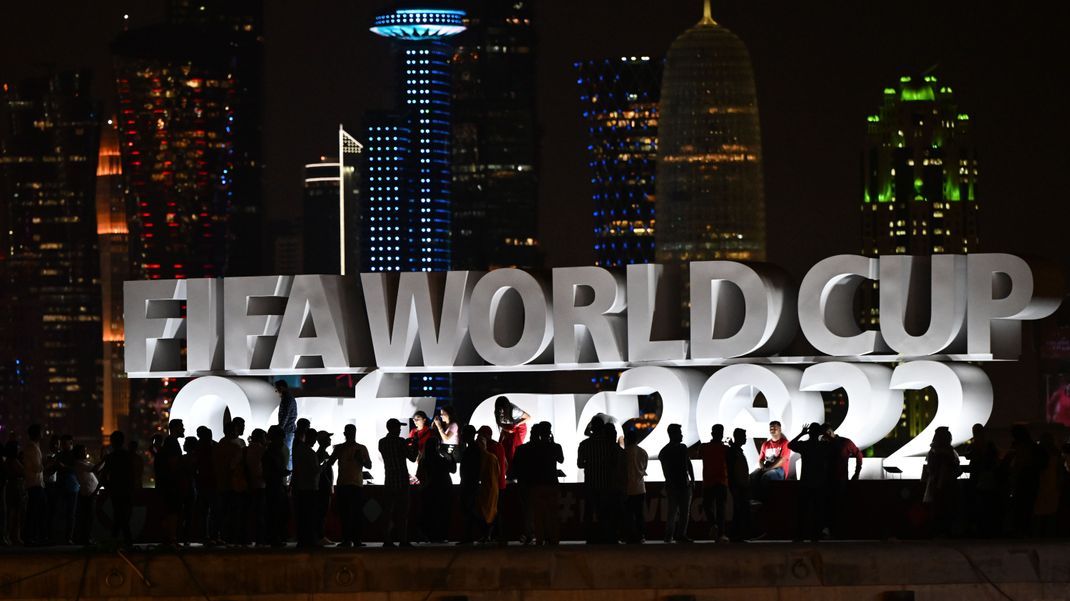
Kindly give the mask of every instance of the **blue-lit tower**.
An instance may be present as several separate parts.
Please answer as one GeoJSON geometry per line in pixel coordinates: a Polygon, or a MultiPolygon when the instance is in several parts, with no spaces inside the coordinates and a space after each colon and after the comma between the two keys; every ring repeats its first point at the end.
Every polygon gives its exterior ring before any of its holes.
{"type": "Polygon", "coordinates": [[[369,146],[375,147],[368,155],[368,231],[366,266],[373,271],[447,271],[451,266],[451,143],[452,45],[445,40],[465,30],[464,11],[438,8],[399,8],[375,18],[371,32],[395,40],[400,60],[400,106],[397,114],[386,118],[374,117],[367,122],[369,146]],[[388,226],[397,230],[380,230],[388,226]]]}
{"type": "MultiPolygon", "coordinates": [[[[463,10],[404,6],[375,18],[371,32],[394,40],[399,62],[398,107],[392,111],[369,113],[365,121],[365,170],[363,180],[365,202],[362,218],[362,271],[448,271],[451,267],[452,209],[450,195],[451,183],[452,97],[453,87],[451,62],[454,50],[449,38],[465,30],[463,10]]],[[[411,394],[452,398],[449,375],[420,374],[411,377],[411,394]]]]}

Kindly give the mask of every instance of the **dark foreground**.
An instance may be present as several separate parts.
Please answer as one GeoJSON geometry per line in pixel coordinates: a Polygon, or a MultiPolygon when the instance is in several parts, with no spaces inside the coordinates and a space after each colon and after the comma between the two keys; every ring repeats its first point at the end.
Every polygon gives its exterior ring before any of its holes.
{"type": "Polygon", "coordinates": [[[968,599],[975,601],[1006,599],[1049,600],[1070,598],[1070,544],[1047,542],[949,542],[922,543],[825,543],[812,545],[767,543],[616,546],[563,545],[556,547],[421,547],[413,549],[325,549],[312,552],[281,551],[185,549],[181,551],[75,552],[56,549],[24,550],[0,555],[0,599],[220,599],[309,600],[544,599],[548,600],[707,599],[722,601],[968,599]]]}

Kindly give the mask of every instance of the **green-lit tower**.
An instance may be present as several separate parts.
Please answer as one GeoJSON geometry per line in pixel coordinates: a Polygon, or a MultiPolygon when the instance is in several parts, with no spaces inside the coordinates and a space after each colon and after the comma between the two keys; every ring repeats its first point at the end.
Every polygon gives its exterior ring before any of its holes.
{"type": "Polygon", "coordinates": [[[898,86],[885,88],[883,104],[877,114],[868,117],[866,145],[863,156],[864,185],[861,204],[863,229],[862,253],[867,255],[894,254],[920,255],[976,252],[979,242],[976,225],[979,206],[976,197],[978,169],[976,152],[971,140],[969,117],[955,106],[951,87],[939,83],[933,74],[900,77],[898,86]]]}
{"type": "MultiPolygon", "coordinates": [[[[869,256],[904,254],[908,255],[961,254],[978,251],[980,241],[977,228],[978,204],[977,198],[978,162],[970,134],[970,118],[954,104],[951,87],[940,83],[935,75],[927,73],[919,76],[902,76],[897,86],[884,88],[882,105],[877,113],[868,117],[866,143],[863,154],[862,227],[862,254],[869,256]]],[[[930,389],[906,392],[904,414],[891,439],[904,440],[916,437],[931,421],[936,409],[935,393],[930,389]]],[[[862,321],[872,328],[879,326],[877,289],[874,284],[864,301],[862,321]]]]}
{"type": "Polygon", "coordinates": [[[656,190],[656,255],[658,262],[669,263],[702,260],[764,260],[766,251],[766,224],[759,115],[752,67],[746,46],[735,34],[713,21],[707,0],[702,20],[679,36],[672,44],[667,55],[660,96],[656,190]]]}

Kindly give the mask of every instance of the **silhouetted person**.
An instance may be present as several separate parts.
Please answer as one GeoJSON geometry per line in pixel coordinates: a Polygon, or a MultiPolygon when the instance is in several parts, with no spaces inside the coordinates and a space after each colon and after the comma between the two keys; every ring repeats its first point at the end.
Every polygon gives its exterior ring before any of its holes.
{"type": "Polygon", "coordinates": [[[921,480],[925,488],[923,502],[928,506],[931,519],[931,533],[935,535],[947,535],[951,533],[956,497],[955,481],[962,472],[958,455],[952,447],[952,437],[948,427],[937,427],[929,451],[926,457],[921,480]]]}
{"type": "Polygon", "coordinates": [[[667,429],[669,441],[659,452],[659,457],[663,470],[668,507],[664,539],[666,543],[689,543],[694,541],[686,535],[690,517],[690,508],[695,477],[687,448],[683,443],[682,430],[680,424],[670,424],[667,429]]]}
{"type": "Polygon", "coordinates": [[[290,462],[289,451],[286,445],[284,432],[281,426],[273,425],[268,429],[268,442],[262,458],[262,464],[265,487],[266,520],[266,539],[268,544],[274,547],[284,546],[288,537],[289,517],[289,504],[287,498],[286,485],[290,462]]]}
{"type": "Polygon", "coordinates": [[[421,506],[422,514],[421,525],[424,533],[430,542],[440,543],[447,541],[452,507],[452,483],[451,474],[456,471],[456,466],[452,460],[443,454],[440,448],[441,442],[437,437],[433,436],[426,441],[422,455],[419,461],[416,475],[420,484],[421,506]]]}
{"type": "Polygon", "coordinates": [[[378,449],[384,463],[384,477],[383,494],[386,523],[383,546],[393,546],[396,539],[401,546],[411,546],[408,537],[408,517],[410,502],[410,483],[407,462],[416,460],[418,451],[415,441],[405,439],[400,437],[401,423],[398,419],[391,418],[386,422],[387,434],[378,442],[378,449]]]}
{"type": "MultiPolygon", "coordinates": [[[[280,398],[280,402],[278,416],[278,424],[283,433],[284,437],[283,442],[287,449],[288,455],[292,457],[293,443],[297,427],[297,405],[296,400],[290,391],[287,383],[283,380],[277,380],[275,383],[275,389],[280,398]]],[[[292,466],[288,465],[286,469],[292,469],[292,466]]]]}
{"type": "Polygon", "coordinates": [[[24,471],[24,484],[27,494],[26,526],[23,533],[24,542],[30,546],[44,544],[48,538],[49,523],[47,513],[47,500],[45,491],[44,472],[44,457],[40,446],[41,440],[41,427],[38,423],[28,427],[28,441],[23,450],[22,463],[24,471]]]}
{"type": "Polygon", "coordinates": [[[743,448],[749,441],[746,430],[742,428],[736,428],[726,451],[726,464],[729,484],[733,505],[733,516],[731,526],[731,539],[735,541],[742,541],[750,536],[751,494],[749,468],[743,448]]]}
{"type": "Polygon", "coordinates": [[[820,535],[824,513],[823,504],[826,498],[832,471],[834,449],[829,441],[820,439],[824,431],[822,424],[814,422],[796,436],[789,444],[790,451],[800,454],[802,464],[800,478],[797,527],[796,539],[801,540],[808,539],[816,542],[820,539],[820,535]]]}
{"type": "Polygon", "coordinates": [[[263,429],[257,428],[251,433],[248,445],[245,450],[244,465],[248,485],[247,500],[246,506],[253,526],[253,534],[250,540],[259,545],[266,544],[266,486],[263,470],[263,455],[266,450],[267,436],[263,429]]]}
{"type": "Polygon", "coordinates": [[[74,540],[78,498],[80,488],[75,469],[77,458],[74,452],[73,436],[66,434],[60,437],[60,447],[53,460],[53,467],[55,471],[55,485],[53,489],[56,496],[55,509],[54,515],[59,516],[61,529],[59,543],[69,545],[74,544],[74,540]]]}
{"type": "Polygon", "coordinates": [[[535,542],[542,545],[557,545],[560,540],[559,528],[560,520],[560,496],[558,474],[559,465],[564,462],[563,449],[554,440],[551,423],[543,421],[532,427],[532,440],[524,446],[530,446],[528,457],[529,469],[525,470],[530,487],[530,500],[535,542]]]}
{"type": "Polygon", "coordinates": [[[970,516],[972,534],[988,538],[999,534],[1001,530],[999,487],[999,451],[989,439],[983,425],[979,423],[972,427],[972,441],[967,452],[969,478],[967,482],[969,491],[968,498],[968,509],[970,516]]]}
{"type": "Polygon", "coordinates": [[[603,428],[604,422],[597,414],[590,421],[584,432],[586,438],[579,443],[577,450],[577,465],[583,472],[583,484],[584,498],[583,519],[585,540],[589,544],[598,542],[598,525],[596,518],[597,495],[596,490],[596,474],[586,468],[593,454],[597,452],[595,446],[599,444],[604,435],[603,428]]]}
{"type": "Polygon", "coordinates": [[[134,544],[130,523],[132,515],[134,484],[133,480],[134,474],[132,454],[125,446],[125,437],[122,431],[114,431],[110,437],[109,453],[104,458],[101,473],[101,481],[111,503],[112,509],[112,525],[111,534],[114,539],[127,546],[134,544]]]}
{"type": "Polygon", "coordinates": [[[593,507],[594,529],[588,535],[588,543],[618,543],[617,528],[620,522],[616,505],[624,491],[621,480],[623,465],[623,451],[616,442],[615,429],[612,424],[601,423],[599,426],[592,423],[590,427],[592,431],[589,437],[580,443],[577,455],[577,466],[584,470],[584,478],[587,500],[593,507]]]}
{"type": "Polygon", "coordinates": [[[460,498],[463,530],[462,537],[458,544],[471,544],[477,540],[481,540],[485,535],[485,528],[478,502],[478,498],[483,452],[476,443],[476,429],[470,425],[466,425],[461,429],[460,440],[461,447],[460,480],[460,498]]]}
{"type": "Polygon", "coordinates": [[[164,440],[156,456],[154,466],[156,473],[156,483],[157,495],[161,502],[164,512],[163,526],[164,536],[164,544],[174,546],[177,541],[177,533],[178,521],[182,511],[182,499],[179,488],[178,473],[180,459],[182,455],[181,441],[184,437],[185,430],[181,419],[174,419],[169,422],[168,429],[168,435],[164,440]]]}
{"type": "Polygon", "coordinates": [[[197,503],[196,484],[196,457],[197,437],[189,436],[183,440],[183,449],[184,453],[180,459],[178,474],[179,487],[182,497],[182,511],[179,524],[179,542],[187,545],[196,535],[197,525],[195,515],[197,503]]]}
{"type": "Polygon", "coordinates": [[[294,509],[297,526],[297,547],[315,547],[319,541],[316,522],[317,514],[316,504],[317,492],[320,480],[320,465],[314,448],[316,431],[310,428],[299,433],[294,440],[293,471],[292,482],[294,509]]]}
{"type": "Polygon", "coordinates": [[[356,427],[352,424],[347,424],[343,429],[344,442],[334,446],[331,460],[337,462],[338,467],[336,493],[338,511],[341,523],[341,547],[363,546],[361,533],[363,498],[363,470],[370,469],[372,465],[367,447],[355,441],[356,427]]]}
{"type": "MultiPolygon", "coordinates": [[[[480,479],[478,494],[478,504],[486,531],[487,537],[484,542],[489,542],[498,520],[498,506],[501,489],[499,480],[501,471],[499,456],[489,451],[488,446],[492,440],[489,435],[478,435],[476,441],[476,446],[479,450],[481,458],[480,479]]],[[[499,541],[504,544],[504,537],[499,541]]]]}
{"type": "MultiPolygon", "coordinates": [[[[488,528],[487,540],[495,536],[500,544],[506,544],[505,528],[499,526],[499,519],[500,515],[497,509],[497,501],[507,486],[508,481],[507,476],[509,465],[504,445],[493,439],[493,430],[488,426],[481,426],[477,432],[477,442],[480,442],[481,448],[494,456],[496,460],[494,464],[498,467],[497,486],[498,490],[494,495],[494,518],[488,522],[488,528]]],[[[481,498],[489,498],[482,488],[486,485],[487,475],[481,471],[481,498]]],[[[488,512],[484,507],[484,517],[488,516],[488,512]]]]}
{"type": "Polygon", "coordinates": [[[333,463],[330,459],[328,448],[332,446],[332,433],[321,430],[317,432],[317,447],[316,451],[317,459],[320,465],[320,477],[316,499],[316,516],[317,540],[321,546],[326,546],[336,544],[326,537],[326,521],[330,508],[330,503],[333,491],[334,477],[333,463]]]}
{"type": "Polygon", "coordinates": [[[823,524],[828,527],[830,535],[834,533],[838,536],[843,532],[842,525],[849,492],[847,481],[858,479],[863,465],[863,455],[853,441],[848,438],[838,435],[830,424],[826,423],[823,427],[823,438],[830,443],[832,456],[830,480],[828,484],[824,511],[823,524]],[[853,472],[850,469],[850,459],[855,459],[853,472]]]}
{"type": "Polygon", "coordinates": [[[633,428],[626,430],[624,435],[625,439],[624,458],[626,483],[625,488],[626,499],[625,504],[626,526],[625,530],[627,541],[633,543],[645,543],[646,520],[645,516],[646,508],[646,494],[645,479],[649,460],[648,453],[639,446],[639,432],[633,428]]]}
{"type": "Polygon", "coordinates": [[[725,542],[729,540],[726,528],[726,504],[728,496],[727,447],[724,443],[724,427],[720,423],[711,427],[711,440],[698,446],[694,457],[702,461],[702,491],[703,507],[710,525],[710,539],[716,541],[725,542]]]}
{"type": "Polygon", "coordinates": [[[203,543],[208,546],[221,544],[223,519],[217,487],[216,470],[214,459],[216,442],[212,439],[212,432],[207,426],[199,426],[196,431],[198,442],[194,450],[195,482],[197,492],[196,501],[197,505],[195,513],[199,520],[200,529],[203,533],[203,543]]]}

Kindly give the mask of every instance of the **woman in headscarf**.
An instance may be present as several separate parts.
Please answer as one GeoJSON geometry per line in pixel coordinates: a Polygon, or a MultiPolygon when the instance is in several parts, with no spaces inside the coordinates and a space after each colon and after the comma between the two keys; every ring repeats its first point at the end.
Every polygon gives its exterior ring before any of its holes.
{"type": "Polygon", "coordinates": [[[958,455],[952,447],[952,437],[948,427],[939,427],[936,431],[928,453],[922,475],[922,481],[925,485],[923,501],[930,509],[932,520],[931,532],[936,535],[950,534],[955,503],[955,481],[962,472],[958,455]]]}

